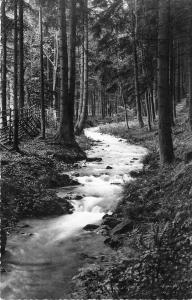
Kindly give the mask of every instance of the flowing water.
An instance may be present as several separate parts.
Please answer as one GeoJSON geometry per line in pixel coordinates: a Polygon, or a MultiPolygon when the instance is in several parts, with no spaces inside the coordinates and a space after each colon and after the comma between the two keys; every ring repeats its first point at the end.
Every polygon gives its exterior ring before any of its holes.
{"type": "Polygon", "coordinates": [[[86,129],[86,135],[96,141],[98,144],[88,151],[88,157],[98,157],[103,159],[99,162],[90,162],[82,163],[79,169],[70,173],[72,177],[74,172],[78,173],[77,180],[82,184],[77,186],[58,189],[58,193],[59,197],[70,196],[73,205],[75,209],[73,214],[47,219],[30,219],[26,220],[20,224],[21,230],[16,234],[9,237],[7,245],[7,253],[5,257],[6,271],[1,277],[1,294],[3,299],[59,299],[70,298],[70,294],[72,290],[71,278],[78,273],[78,269],[88,262],[93,262],[95,257],[108,254],[113,251],[103,243],[104,237],[97,233],[84,231],[83,227],[88,224],[95,224],[100,221],[105,213],[110,213],[114,208],[121,197],[122,187],[125,182],[132,180],[129,174],[130,170],[136,170],[142,168],[141,159],[146,153],[145,149],[141,147],[127,144],[124,140],[108,135],[99,133],[97,128],[86,129]],[[77,194],[83,197],[79,200],[74,200],[77,194]]]}

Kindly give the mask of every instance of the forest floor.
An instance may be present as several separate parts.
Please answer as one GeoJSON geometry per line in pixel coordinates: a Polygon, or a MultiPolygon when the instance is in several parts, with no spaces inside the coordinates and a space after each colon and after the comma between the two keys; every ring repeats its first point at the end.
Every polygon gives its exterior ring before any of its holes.
{"type": "Polygon", "coordinates": [[[68,213],[72,213],[73,207],[66,199],[58,198],[54,189],[60,187],[79,184],[78,182],[72,179],[67,175],[62,173],[68,170],[73,169],[77,161],[86,159],[86,155],[84,151],[88,149],[93,145],[92,141],[83,135],[77,138],[78,146],[72,148],[59,145],[53,143],[52,135],[48,133],[46,139],[42,140],[38,138],[31,140],[24,140],[19,144],[20,152],[8,151],[3,151],[1,157],[1,193],[2,197],[1,212],[1,245],[3,253],[6,241],[6,236],[5,232],[9,233],[18,229],[14,226],[22,219],[28,217],[43,217],[59,215],[68,213]]]}
{"type": "Polygon", "coordinates": [[[105,265],[96,262],[82,269],[74,281],[78,291],[74,296],[84,298],[97,298],[101,299],[110,298],[117,299],[121,298],[136,299],[191,299],[192,295],[192,182],[192,137],[187,120],[187,109],[182,105],[178,107],[176,124],[173,129],[175,159],[174,163],[163,168],[159,164],[157,123],[150,133],[146,127],[139,129],[135,122],[130,122],[130,128],[128,132],[124,123],[110,124],[99,127],[101,132],[114,135],[125,139],[131,143],[141,145],[149,149],[149,153],[143,160],[144,166],[142,171],[131,173],[135,180],[125,185],[122,199],[111,216],[105,215],[100,229],[105,231],[106,238],[105,243],[118,251],[115,256],[104,257],[105,265]]]}

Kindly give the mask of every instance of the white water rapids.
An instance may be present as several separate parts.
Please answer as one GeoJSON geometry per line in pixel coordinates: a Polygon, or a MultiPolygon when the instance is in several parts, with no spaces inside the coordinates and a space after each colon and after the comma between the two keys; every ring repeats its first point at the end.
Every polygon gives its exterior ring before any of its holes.
{"type": "Polygon", "coordinates": [[[70,194],[72,198],[72,203],[75,209],[74,213],[54,218],[33,220],[29,219],[24,221],[30,226],[22,229],[24,231],[9,237],[7,245],[7,253],[5,257],[7,272],[1,276],[1,294],[3,299],[62,299],[70,298],[71,286],[71,280],[74,275],[78,273],[78,268],[85,264],[84,258],[89,256],[93,257],[109,253],[113,251],[103,244],[103,237],[99,234],[87,232],[82,230],[85,225],[98,223],[102,218],[104,214],[113,210],[120,198],[123,184],[132,179],[129,175],[130,171],[142,168],[141,159],[147,152],[144,148],[137,146],[127,144],[124,140],[108,135],[99,133],[98,128],[90,128],[84,132],[88,136],[99,143],[87,152],[88,157],[95,157],[102,158],[102,162],[87,162],[82,164],[81,168],[72,171],[71,176],[75,171],[79,175],[76,179],[81,183],[81,185],[58,189],[58,196],[63,197],[70,194]],[[78,200],[73,200],[73,195],[82,195],[82,199],[78,200]]]}

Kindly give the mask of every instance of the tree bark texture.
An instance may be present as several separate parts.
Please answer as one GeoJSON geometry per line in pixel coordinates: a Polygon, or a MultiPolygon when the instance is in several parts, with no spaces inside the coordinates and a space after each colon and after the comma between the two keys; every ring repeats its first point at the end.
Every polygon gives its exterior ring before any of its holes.
{"type": "Polygon", "coordinates": [[[14,94],[14,119],[13,126],[14,130],[13,135],[13,149],[17,151],[19,150],[18,146],[19,142],[18,135],[18,125],[19,121],[18,110],[17,90],[18,78],[18,67],[17,48],[18,39],[17,18],[17,0],[14,0],[14,88],[13,86],[14,94]]]}
{"type": "Polygon", "coordinates": [[[80,134],[82,131],[84,127],[87,116],[88,96],[88,10],[87,12],[88,5],[88,1],[86,0],[84,2],[84,15],[83,19],[84,23],[83,29],[84,33],[83,32],[84,37],[83,48],[83,80],[82,87],[83,91],[80,91],[80,98],[83,97],[83,99],[82,104],[80,100],[80,109],[81,109],[79,113],[80,113],[75,129],[76,134],[80,134]]]}
{"type": "Polygon", "coordinates": [[[67,44],[66,11],[66,1],[64,0],[59,0],[59,8],[60,14],[59,18],[60,32],[59,53],[60,63],[60,122],[58,131],[56,135],[56,139],[59,143],[72,144],[74,143],[74,136],[72,136],[71,132],[71,123],[69,109],[69,104],[70,106],[69,100],[68,77],[68,51],[67,44]]]}
{"type": "Polygon", "coordinates": [[[6,127],[7,125],[7,111],[6,113],[7,107],[7,99],[6,95],[7,83],[7,79],[6,75],[7,69],[7,51],[6,46],[7,42],[6,23],[5,3],[5,0],[2,0],[1,7],[1,33],[2,51],[2,79],[1,83],[2,85],[2,122],[3,127],[6,127]]]}
{"type": "Polygon", "coordinates": [[[75,92],[76,72],[76,0],[71,0],[70,3],[70,40],[69,59],[69,106],[70,126],[71,134],[72,138],[74,135],[74,108],[75,92]]]}
{"type": "Polygon", "coordinates": [[[158,51],[159,49],[158,58],[158,96],[159,126],[159,138],[160,158],[161,164],[170,163],[172,162],[174,158],[172,138],[171,125],[169,114],[169,105],[170,101],[169,88],[169,23],[170,5],[169,0],[160,0],[159,3],[159,22],[158,45],[158,51]]]}
{"type": "Polygon", "coordinates": [[[44,69],[43,52],[43,36],[42,19],[42,7],[40,4],[39,13],[39,21],[40,45],[40,81],[41,85],[40,89],[40,93],[41,111],[41,138],[45,139],[45,107],[44,90],[44,69]]]}
{"type": "MultiPolygon", "coordinates": [[[[190,10],[190,18],[189,35],[190,33],[189,40],[189,123],[191,131],[192,131],[192,14],[190,10]]],[[[190,6],[192,10],[192,3],[190,6]]]]}
{"type": "Polygon", "coordinates": [[[22,116],[23,109],[24,105],[24,43],[23,24],[23,0],[19,0],[19,107],[21,115],[22,116]]]}
{"type": "Polygon", "coordinates": [[[134,26],[133,33],[133,47],[134,65],[134,74],[135,92],[136,101],[137,113],[137,117],[139,124],[140,127],[142,128],[144,125],[142,117],[141,106],[141,102],[139,88],[139,84],[138,67],[138,63],[137,46],[137,8],[137,0],[135,0],[135,16],[133,13],[133,22],[134,26]]]}

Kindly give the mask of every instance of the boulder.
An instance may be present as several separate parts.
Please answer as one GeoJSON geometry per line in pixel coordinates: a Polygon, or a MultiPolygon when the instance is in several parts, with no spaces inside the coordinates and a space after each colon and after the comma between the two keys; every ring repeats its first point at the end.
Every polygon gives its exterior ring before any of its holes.
{"type": "Polygon", "coordinates": [[[44,185],[46,188],[50,188],[50,189],[54,188],[67,186],[72,185],[77,185],[80,183],[70,178],[69,175],[65,174],[60,174],[53,172],[53,174],[48,174],[42,175],[39,179],[40,183],[44,185]]]}
{"type": "Polygon", "coordinates": [[[72,176],[79,177],[81,175],[77,172],[76,172],[72,174],[72,176]]]}
{"type": "Polygon", "coordinates": [[[80,200],[84,198],[82,197],[84,196],[80,195],[77,194],[73,196],[74,201],[75,200],[80,200]]]}
{"type": "Polygon", "coordinates": [[[133,228],[133,222],[131,220],[127,219],[125,220],[124,220],[113,228],[111,232],[112,235],[121,234],[127,233],[128,232],[132,230],[133,228]]]}
{"type": "Polygon", "coordinates": [[[88,162],[92,162],[96,161],[97,162],[101,162],[102,160],[102,158],[98,157],[87,157],[86,161],[88,162]]]}
{"type": "Polygon", "coordinates": [[[83,229],[87,231],[93,231],[97,229],[98,227],[99,229],[99,225],[93,224],[87,224],[83,229]]]}
{"type": "Polygon", "coordinates": [[[106,169],[114,169],[110,166],[107,166],[106,169]]]}

